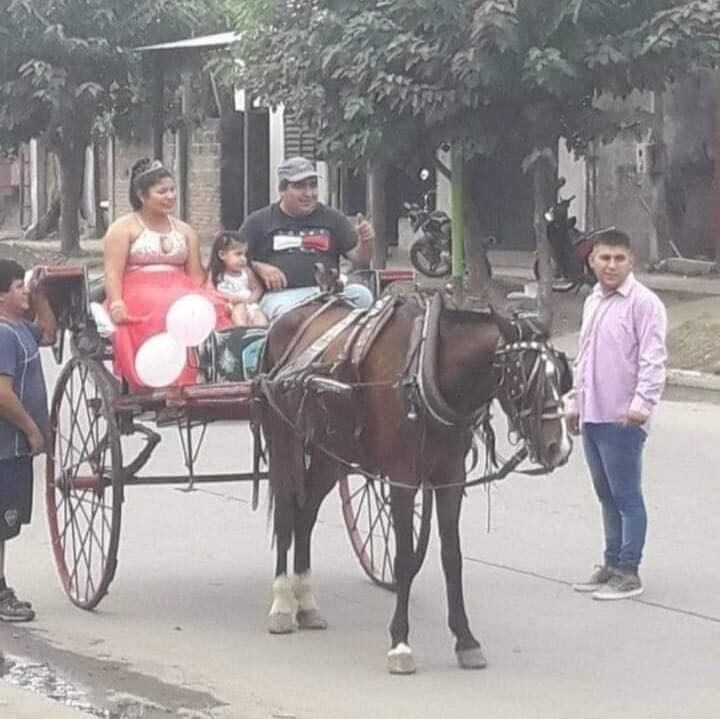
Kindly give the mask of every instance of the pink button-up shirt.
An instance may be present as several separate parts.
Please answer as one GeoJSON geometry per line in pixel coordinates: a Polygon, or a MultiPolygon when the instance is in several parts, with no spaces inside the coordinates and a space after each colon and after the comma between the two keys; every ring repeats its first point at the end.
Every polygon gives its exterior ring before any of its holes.
{"type": "Polygon", "coordinates": [[[667,351],[665,342],[667,323],[666,309],[657,295],[635,279],[632,273],[616,291],[605,294],[598,284],[585,302],[578,355],[575,361],[574,387],[567,400],[567,411],[579,414],[582,422],[601,423],[622,421],[629,410],[636,411],[649,418],[660,399],[665,384],[667,351]]]}

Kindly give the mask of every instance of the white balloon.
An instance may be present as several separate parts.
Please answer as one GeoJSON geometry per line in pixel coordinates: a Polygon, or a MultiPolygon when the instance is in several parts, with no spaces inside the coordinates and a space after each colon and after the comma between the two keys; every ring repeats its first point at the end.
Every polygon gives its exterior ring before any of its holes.
{"type": "Polygon", "coordinates": [[[90,310],[100,336],[104,338],[110,338],[115,332],[116,328],[109,314],[101,304],[94,302],[90,302],[90,310]]]}
{"type": "Polygon", "coordinates": [[[142,383],[153,388],[165,387],[177,380],[185,367],[187,356],[186,349],[173,337],[166,332],[150,337],[140,346],[135,356],[135,371],[142,383]]]}
{"type": "Polygon", "coordinates": [[[190,347],[199,345],[207,338],[216,325],[216,315],[214,307],[211,301],[202,295],[193,293],[181,297],[174,302],[169,309],[166,319],[166,326],[168,333],[183,346],[190,347]]]}

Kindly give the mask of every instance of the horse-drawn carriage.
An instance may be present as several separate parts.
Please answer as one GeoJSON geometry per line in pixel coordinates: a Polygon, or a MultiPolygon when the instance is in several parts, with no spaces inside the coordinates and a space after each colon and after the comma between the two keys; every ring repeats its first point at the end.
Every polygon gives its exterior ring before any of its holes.
{"type": "MultiPolygon", "coordinates": [[[[51,400],[51,433],[46,468],[46,507],[54,557],[62,584],[74,605],[92,610],[106,594],[116,572],[125,493],[128,487],[186,483],[189,487],[203,483],[252,481],[253,472],[198,473],[198,461],[208,425],[221,420],[250,420],[251,381],[206,382],[184,387],[132,391],[110,371],[112,345],[100,337],[91,310],[92,289],[84,266],[47,267],[43,282],[58,321],[58,338],[53,350],[56,361],[62,365],[51,400]],[[142,473],[161,439],[157,427],[176,427],[182,447],[185,471],[183,475],[150,475],[142,473]]],[[[363,569],[373,581],[388,588],[394,587],[392,519],[388,510],[388,495],[385,487],[358,477],[343,479],[339,484],[343,518],[355,553],[363,569]]],[[[427,492],[417,504],[416,545],[418,554],[426,550],[430,523],[431,495],[427,492]]],[[[404,270],[371,271],[366,279],[376,293],[392,282],[412,280],[412,273],[404,270]]]]}
{"type": "MultiPolygon", "coordinates": [[[[379,298],[370,310],[357,310],[331,291],[284,314],[269,327],[257,376],[252,380],[201,383],[191,386],[130,392],[107,370],[112,348],[99,338],[91,312],[87,276],[81,267],[50,270],[44,280],[61,329],[55,358],[62,363],[64,336],[70,335],[73,352],[57,380],[51,408],[51,437],[47,463],[47,509],[54,554],[63,585],[74,604],[93,609],[106,593],[116,569],[124,492],[129,486],[254,480],[253,504],[257,505],[257,485],[264,434],[274,517],[276,567],[268,629],[274,633],[326,627],[310,587],[311,535],[323,498],[338,484],[346,528],[361,566],[374,582],[398,590],[387,663],[392,673],[409,673],[416,669],[408,641],[408,601],[412,583],[427,549],[432,505],[436,504],[448,596],[448,622],[457,639],[455,650],[461,667],[485,667],[485,657],[471,632],[464,606],[458,524],[462,497],[469,486],[502,478],[528,460],[537,466],[527,473],[546,473],[567,461],[571,448],[561,396],[568,389],[569,370],[565,356],[553,349],[542,327],[530,320],[504,318],[489,308],[473,312],[438,293],[379,298]],[[207,425],[218,420],[251,420],[255,432],[254,472],[204,475],[195,471],[207,425]],[[178,427],[186,470],[185,476],[151,476],[142,472],[161,438],[150,425],[178,427]],[[512,458],[498,463],[490,407],[497,399],[517,444],[512,458]],[[484,476],[468,481],[466,459],[477,450],[476,435],[485,443],[487,460],[484,476]],[[127,460],[123,437],[141,439],[127,460]],[[288,575],[287,552],[294,545],[294,575],[288,575]]],[[[407,273],[380,272],[370,275],[377,285],[413,277],[407,273]]]]}

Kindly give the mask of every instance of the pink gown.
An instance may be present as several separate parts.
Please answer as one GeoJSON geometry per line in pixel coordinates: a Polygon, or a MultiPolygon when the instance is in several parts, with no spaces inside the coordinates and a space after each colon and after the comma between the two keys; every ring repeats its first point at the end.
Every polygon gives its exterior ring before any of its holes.
{"type": "MultiPolygon", "coordinates": [[[[142,233],[131,243],[123,279],[122,295],[129,317],[136,321],[117,325],[113,338],[114,365],[116,374],[126,379],[132,388],[147,387],[138,377],[135,370],[135,359],[138,349],[148,338],[166,331],[166,318],[169,308],[178,298],[191,293],[203,294],[215,304],[219,328],[226,324],[226,313],[216,297],[194,284],[184,270],[189,253],[185,236],[177,229],[171,219],[172,230],[168,233],[160,233],[143,226],[142,233]]],[[[187,362],[179,377],[171,386],[189,385],[197,382],[198,370],[187,362]]]]}

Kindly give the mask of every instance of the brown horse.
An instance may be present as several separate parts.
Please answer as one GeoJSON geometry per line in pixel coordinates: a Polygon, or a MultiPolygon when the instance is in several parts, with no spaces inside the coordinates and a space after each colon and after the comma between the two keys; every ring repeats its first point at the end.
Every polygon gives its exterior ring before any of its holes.
{"type": "Polygon", "coordinates": [[[487,664],[479,643],[471,633],[464,604],[458,522],[466,477],[466,457],[472,448],[474,432],[480,425],[489,430],[488,404],[497,397],[508,416],[511,429],[524,441],[528,457],[548,472],[566,461],[572,449],[560,400],[565,364],[541,336],[490,311],[481,313],[448,309],[439,294],[431,298],[392,298],[379,301],[368,313],[357,312],[337,298],[314,301],[285,313],[269,329],[261,374],[256,387],[262,410],[262,426],[267,442],[270,483],[273,499],[277,561],[268,631],[285,634],[296,628],[326,628],[310,587],[311,536],[320,505],[340,476],[359,469],[390,484],[390,503],[396,541],[395,572],[397,595],[387,666],[392,673],[411,673],[416,669],[408,640],[408,607],[411,584],[420,567],[413,557],[413,519],[416,488],[434,489],[449,610],[449,625],[456,638],[455,652],[462,668],[481,668],[487,664]],[[287,553],[294,540],[294,578],[287,575],[287,553]]]}

